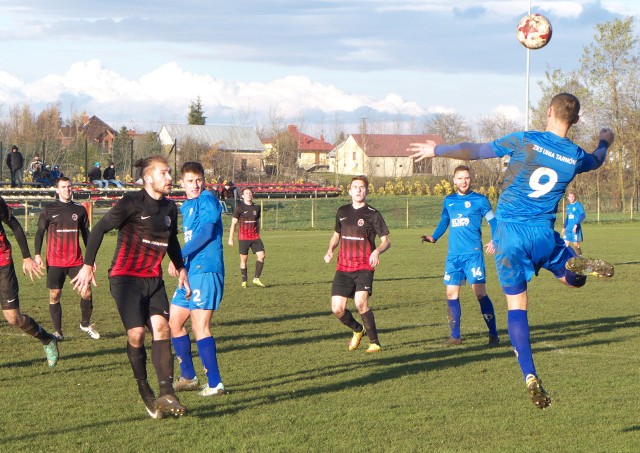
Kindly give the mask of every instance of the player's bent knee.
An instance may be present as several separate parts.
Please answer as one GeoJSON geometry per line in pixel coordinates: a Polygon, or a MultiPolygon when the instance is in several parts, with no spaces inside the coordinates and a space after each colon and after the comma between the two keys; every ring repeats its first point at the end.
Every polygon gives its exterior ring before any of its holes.
{"type": "Polygon", "coordinates": [[[3,310],[3,315],[5,319],[10,325],[19,327],[19,321],[23,318],[20,313],[16,310],[3,310]]]}

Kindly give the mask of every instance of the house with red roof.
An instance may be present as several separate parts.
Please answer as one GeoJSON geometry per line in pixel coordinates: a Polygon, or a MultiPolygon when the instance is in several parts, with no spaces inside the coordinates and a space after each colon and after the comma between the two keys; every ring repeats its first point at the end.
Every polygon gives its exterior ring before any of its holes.
{"type": "Polygon", "coordinates": [[[68,146],[75,141],[80,133],[83,133],[87,140],[97,145],[103,153],[112,153],[113,142],[118,132],[95,115],[90,117],[85,114],[82,119],[82,126],[63,126],[58,130],[59,139],[63,146],[68,146]]]}
{"type": "Polygon", "coordinates": [[[298,157],[297,161],[298,167],[302,168],[307,171],[311,171],[315,170],[328,168],[328,163],[327,154],[334,148],[333,144],[326,141],[322,133],[318,139],[299,131],[296,125],[289,125],[286,132],[297,142],[298,150],[298,157]]]}
{"type": "Polygon", "coordinates": [[[451,172],[458,162],[450,159],[439,158],[427,159],[416,163],[413,159],[409,158],[410,154],[407,149],[411,143],[432,140],[439,144],[444,143],[440,135],[368,134],[352,134],[345,141],[334,148],[329,155],[329,171],[340,174],[351,175],[361,175],[387,177],[401,177],[412,176],[416,174],[426,174],[440,176],[450,176],[451,172]]]}

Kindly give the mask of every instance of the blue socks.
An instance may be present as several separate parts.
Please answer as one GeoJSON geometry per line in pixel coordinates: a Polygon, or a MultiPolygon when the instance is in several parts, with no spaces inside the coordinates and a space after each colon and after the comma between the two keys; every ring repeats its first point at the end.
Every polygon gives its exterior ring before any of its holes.
{"type": "Polygon", "coordinates": [[[478,301],[480,305],[480,309],[485,321],[489,331],[489,335],[496,337],[498,337],[494,308],[493,304],[488,295],[486,295],[478,301]]]}
{"type": "Polygon", "coordinates": [[[197,341],[196,343],[201,360],[208,380],[208,384],[211,389],[218,385],[221,381],[218,365],[216,351],[216,346],[213,337],[207,337],[197,341]]]}
{"type": "Polygon", "coordinates": [[[181,369],[181,376],[186,379],[193,380],[196,376],[191,351],[191,342],[188,334],[180,337],[172,338],[173,347],[181,369]]]}
{"type": "Polygon", "coordinates": [[[533,361],[530,340],[530,334],[528,322],[527,310],[508,310],[508,329],[509,337],[524,377],[530,374],[537,376],[533,361]]]}
{"type": "Polygon", "coordinates": [[[449,325],[451,332],[451,337],[459,340],[461,336],[460,331],[461,309],[460,303],[459,299],[447,299],[448,307],[448,317],[449,325]]]}

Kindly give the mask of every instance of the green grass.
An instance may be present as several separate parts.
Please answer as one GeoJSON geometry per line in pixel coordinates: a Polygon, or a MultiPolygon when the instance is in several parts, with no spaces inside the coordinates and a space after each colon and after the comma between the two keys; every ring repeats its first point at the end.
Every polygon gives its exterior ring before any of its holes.
{"type": "MultiPolygon", "coordinates": [[[[226,292],[220,311],[214,315],[213,330],[218,346],[221,372],[229,395],[206,400],[191,392],[180,396],[191,412],[180,419],[150,420],[139,398],[125,352],[126,338],[108,288],[106,273],[116,238],[107,236],[99,254],[99,287],[95,289],[94,320],[103,337],[95,342],[79,330],[79,298],[67,287],[63,293],[63,318],[66,340],[61,346],[61,359],[56,369],[48,370],[40,344],[0,321],[0,379],[3,401],[0,430],[3,451],[339,451],[406,452],[425,451],[636,451],[640,441],[640,421],[638,409],[640,330],[637,289],[640,262],[637,243],[640,227],[637,223],[593,225],[585,226],[584,252],[617,263],[613,281],[590,280],[586,288],[577,291],[562,287],[546,271],[530,284],[530,320],[536,366],[554,402],[549,410],[540,411],[530,403],[506,333],[506,309],[491,261],[488,266],[488,291],[495,304],[503,348],[486,349],[485,325],[469,288],[462,288],[463,347],[444,349],[439,346],[448,334],[442,273],[447,243],[419,244],[420,229],[392,229],[392,247],[382,258],[377,272],[372,300],[383,350],[374,356],[365,354],[367,339],[355,353],[345,350],[350,334],[330,313],[330,288],[335,266],[323,264],[330,231],[266,231],[263,236],[268,257],[262,279],[269,287],[240,289],[237,249],[226,249],[226,292]]],[[[21,277],[21,308],[49,329],[50,322],[44,281],[33,282],[21,277]]],[[[196,367],[201,378],[204,374],[196,357],[196,367]]],[[[176,282],[167,278],[169,292],[176,282]]]]}

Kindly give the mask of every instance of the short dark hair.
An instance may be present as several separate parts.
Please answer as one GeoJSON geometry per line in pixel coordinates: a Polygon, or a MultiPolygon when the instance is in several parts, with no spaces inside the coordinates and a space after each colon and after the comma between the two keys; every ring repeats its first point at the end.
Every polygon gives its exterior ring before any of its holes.
{"type": "Polygon", "coordinates": [[[192,161],[183,163],[180,171],[182,177],[183,176],[187,173],[191,173],[198,174],[204,177],[205,172],[203,167],[201,163],[192,161]]]}
{"type": "Polygon", "coordinates": [[[253,188],[248,186],[242,189],[241,194],[244,194],[245,191],[248,190],[253,194],[253,188]]]}
{"type": "Polygon", "coordinates": [[[142,159],[140,159],[134,163],[134,166],[141,169],[141,176],[144,177],[147,170],[151,167],[156,163],[162,163],[168,166],[168,161],[164,156],[160,155],[153,155],[142,159]]]}
{"type": "Polygon", "coordinates": [[[367,177],[363,175],[353,176],[350,182],[349,187],[351,187],[351,184],[355,181],[362,181],[365,185],[368,191],[369,182],[367,177]]]}
{"type": "Polygon", "coordinates": [[[72,182],[72,181],[69,177],[63,176],[59,178],[55,181],[55,187],[59,187],[59,183],[63,181],[67,181],[72,182]]]}
{"type": "Polygon", "coordinates": [[[552,98],[550,105],[554,110],[556,117],[567,122],[569,124],[573,124],[579,119],[580,106],[580,102],[577,97],[569,93],[560,93],[552,98]]]}
{"type": "Polygon", "coordinates": [[[453,173],[454,177],[458,172],[462,171],[466,171],[470,173],[470,168],[466,165],[459,165],[454,169],[453,173]]]}

